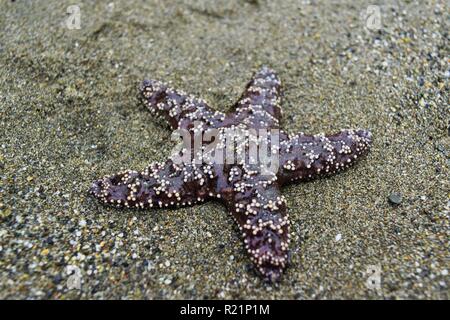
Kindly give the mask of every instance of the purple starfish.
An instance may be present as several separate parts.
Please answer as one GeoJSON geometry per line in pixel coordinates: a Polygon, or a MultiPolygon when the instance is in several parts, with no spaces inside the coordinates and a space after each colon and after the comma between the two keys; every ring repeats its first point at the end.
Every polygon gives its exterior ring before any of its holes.
{"type": "Polygon", "coordinates": [[[280,191],[281,186],[297,181],[305,181],[329,175],[346,169],[368,152],[371,141],[371,133],[364,130],[344,130],[332,135],[306,135],[302,133],[291,137],[280,129],[281,107],[281,83],[274,71],[264,66],[248,84],[242,96],[229,113],[224,113],[211,109],[204,100],[170,88],[160,81],[145,80],[140,87],[141,98],[150,111],[166,118],[172,129],[184,130],[189,138],[184,140],[182,149],[175,153],[164,163],[154,163],[142,171],[125,170],[112,176],[108,176],[94,182],[90,190],[93,195],[105,203],[120,207],[148,208],[153,207],[173,207],[193,204],[215,198],[223,202],[237,223],[244,240],[245,247],[257,269],[266,280],[277,281],[288,263],[289,233],[289,217],[286,211],[286,202],[280,191]],[[215,161],[215,156],[224,152],[229,131],[240,132],[234,135],[233,153],[246,154],[237,161],[215,161]],[[277,165],[267,169],[262,157],[254,157],[251,152],[255,146],[260,148],[265,143],[263,148],[270,149],[277,165]],[[276,142],[273,134],[264,136],[256,134],[262,130],[270,130],[276,133],[276,142]],[[180,154],[189,154],[188,161],[180,162],[180,154]],[[204,133],[213,132],[213,139],[205,139],[204,133]]]}

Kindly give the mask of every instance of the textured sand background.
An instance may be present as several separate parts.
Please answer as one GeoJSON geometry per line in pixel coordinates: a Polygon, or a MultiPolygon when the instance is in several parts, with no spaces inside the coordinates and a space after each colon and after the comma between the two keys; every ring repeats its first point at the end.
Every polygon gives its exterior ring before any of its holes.
{"type": "Polygon", "coordinates": [[[450,285],[449,162],[449,8],[446,1],[377,1],[382,14],[380,30],[369,30],[361,16],[371,2],[347,1],[224,1],[5,1],[0,4],[0,298],[60,299],[75,298],[144,298],[155,299],[186,298],[271,298],[281,299],[338,298],[448,298],[450,285]],[[224,110],[236,99],[253,72],[264,63],[279,71],[285,90],[283,127],[292,132],[330,132],[346,127],[363,127],[373,131],[374,143],[371,155],[354,168],[332,178],[284,188],[292,221],[292,264],[279,285],[264,284],[254,273],[235,226],[222,205],[214,203],[175,210],[126,211],[104,207],[86,194],[93,179],[116,171],[122,167],[141,169],[154,160],[164,160],[173,145],[166,125],[149,114],[136,100],[136,86],[145,77],[171,81],[174,86],[205,98],[217,109],[224,110]],[[66,9],[71,3],[80,5],[81,29],[72,31],[65,25],[66,9]],[[382,286],[378,291],[366,287],[368,266],[379,266],[382,286]],[[398,192],[402,202],[396,206],[387,200],[398,192]]]}

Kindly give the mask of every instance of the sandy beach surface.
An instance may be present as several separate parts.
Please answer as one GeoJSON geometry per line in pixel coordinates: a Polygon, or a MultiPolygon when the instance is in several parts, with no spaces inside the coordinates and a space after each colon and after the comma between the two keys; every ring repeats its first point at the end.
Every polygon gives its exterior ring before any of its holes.
{"type": "Polygon", "coordinates": [[[389,299],[424,298],[449,299],[450,279],[449,167],[450,163],[449,93],[449,9],[446,1],[379,1],[375,9],[369,1],[270,1],[262,0],[154,1],[4,1],[0,1],[0,228],[0,298],[43,299],[344,299],[348,298],[389,299]],[[103,206],[86,193],[93,180],[124,168],[143,169],[152,161],[165,159],[174,145],[165,122],[154,118],[136,99],[138,84],[145,78],[159,79],[203,98],[219,110],[225,111],[239,96],[249,78],[262,64],[277,70],[285,91],[282,126],[290,132],[332,132],[347,127],[371,129],[375,140],[370,155],[344,174],[284,188],[292,224],[291,265],[278,285],[265,283],[256,275],[240,239],[238,229],[222,205],[217,202],[173,210],[120,210],[103,206]]]}

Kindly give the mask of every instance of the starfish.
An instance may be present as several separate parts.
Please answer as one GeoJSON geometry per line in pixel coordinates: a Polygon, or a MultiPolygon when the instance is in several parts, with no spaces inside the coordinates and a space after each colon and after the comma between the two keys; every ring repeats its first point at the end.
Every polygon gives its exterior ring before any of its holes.
{"type": "Polygon", "coordinates": [[[165,118],[173,130],[183,131],[186,137],[178,150],[171,155],[166,162],[156,162],[141,171],[123,170],[112,176],[106,176],[92,184],[89,192],[103,202],[120,208],[161,208],[191,205],[213,199],[222,201],[238,225],[243,238],[245,248],[260,275],[270,282],[279,280],[289,261],[289,226],[290,222],[285,200],[280,191],[281,187],[295,181],[307,181],[336,173],[349,167],[368,152],[371,142],[371,132],[360,129],[347,129],[331,135],[320,134],[308,135],[301,133],[291,136],[280,129],[281,109],[281,82],[274,71],[263,66],[251,79],[240,98],[227,114],[210,108],[206,101],[170,87],[161,81],[145,80],[139,88],[141,101],[151,112],[165,118]],[[230,131],[235,132],[232,155],[238,154],[237,161],[217,161],[215,156],[227,151],[226,142],[230,131]],[[270,149],[271,161],[265,162],[263,156],[251,152],[255,146],[261,149],[270,149]],[[186,154],[191,155],[180,162],[180,156],[186,154]],[[265,130],[275,134],[260,134],[265,130]]]}

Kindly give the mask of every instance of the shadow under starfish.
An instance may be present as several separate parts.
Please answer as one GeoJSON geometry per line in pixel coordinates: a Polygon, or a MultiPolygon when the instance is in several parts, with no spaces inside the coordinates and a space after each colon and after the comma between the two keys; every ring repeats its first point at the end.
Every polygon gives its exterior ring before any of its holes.
{"type": "Polygon", "coordinates": [[[305,181],[329,175],[347,168],[368,152],[371,142],[371,133],[364,130],[342,130],[335,134],[306,135],[302,133],[292,136],[280,130],[281,106],[281,83],[275,72],[264,66],[260,71],[256,73],[246,87],[244,93],[228,114],[211,109],[204,100],[171,88],[159,81],[145,79],[140,88],[140,95],[143,102],[151,112],[164,116],[172,129],[185,130],[191,137],[184,145],[183,151],[195,154],[193,141],[199,134],[213,129],[217,132],[213,141],[201,139],[200,149],[203,153],[201,161],[191,159],[181,164],[177,159],[178,154],[173,154],[165,163],[154,163],[142,171],[126,170],[93,182],[90,193],[103,202],[118,207],[148,208],[153,207],[174,207],[182,205],[190,205],[210,199],[217,199],[223,202],[237,223],[242,234],[245,247],[257,269],[266,280],[274,281],[279,279],[288,262],[289,232],[289,216],[286,211],[286,202],[280,191],[281,187],[294,181],[305,181]],[[279,143],[265,141],[278,157],[278,165],[275,170],[264,170],[263,165],[257,161],[252,163],[248,157],[232,163],[215,162],[210,155],[223,152],[228,129],[246,133],[236,136],[236,150],[247,152],[253,144],[261,144],[261,138],[255,135],[255,130],[276,130],[279,143]]]}

